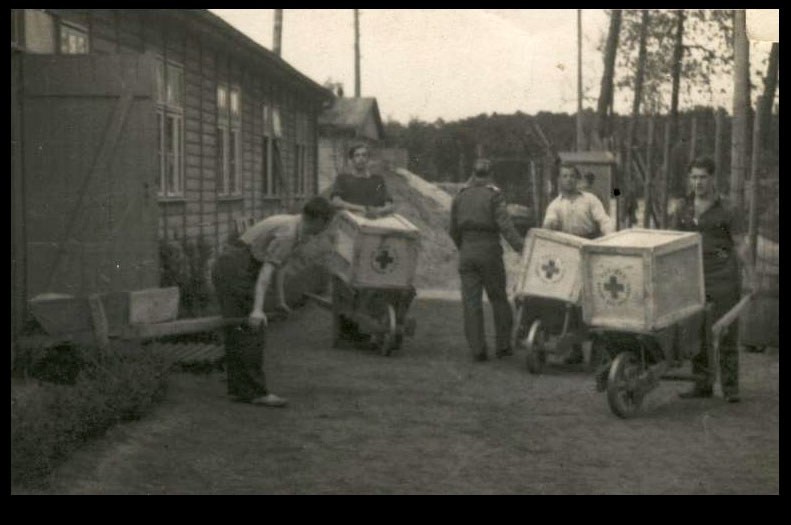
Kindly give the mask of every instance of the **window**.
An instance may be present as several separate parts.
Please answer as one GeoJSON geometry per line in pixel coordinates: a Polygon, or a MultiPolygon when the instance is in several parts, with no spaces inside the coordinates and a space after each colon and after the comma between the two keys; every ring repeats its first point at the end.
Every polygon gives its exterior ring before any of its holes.
{"type": "Polygon", "coordinates": [[[217,161],[217,191],[220,196],[232,196],[241,195],[242,191],[241,135],[241,93],[239,87],[230,87],[220,83],[217,88],[217,101],[218,117],[217,136],[218,140],[217,161]]]}
{"type": "Polygon", "coordinates": [[[262,162],[262,172],[263,192],[265,196],[270,196],[277,195],[279,191],[279,179],[275,172],[275,152],[273,118],[273,107],[268,103],[264,103],[262,107],[263,125],[262,162]]]}
{"type": "Polygon", "coordinates": [[[160,170],[159,187],[159,196],[164,197],[183,197],[183,175],[184,171],[183,160],[184,143],[183,124],[183,68],[177,64],[167,63],[160,59],[157,63],[156,75],[157,99],[158,146],[160,170]]]}
{"type": "Polygon", "coordinates": [[[70,22],[61,21],[60,26],[60,50],[61,54],[87,54],[89,51],[89,39],[87,29],[77,24],[70,22]]]}
{"type": "Polygon", "coordinates": [[[296,122],[295,159],[294,165],[295,167],[295,177],[296,193],[299,195],[304,195],[308,193],[308,179],[307,156],[308,130],[308,119],[306,114],[302,113],[297,113],[296,122]]]}

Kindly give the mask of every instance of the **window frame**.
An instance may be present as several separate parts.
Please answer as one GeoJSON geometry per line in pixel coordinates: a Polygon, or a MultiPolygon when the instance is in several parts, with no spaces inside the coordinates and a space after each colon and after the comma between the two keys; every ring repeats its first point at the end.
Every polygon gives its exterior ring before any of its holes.
{"type": "Polygon", "coordinates": [[[90,38],[90,32],[88,27],[81,24],[60,18],[57,21],[57,53],[61,55],[83,55],[90,54],[91,45],[90,38]],[[74,33],[85,37],[85,52],[76,52],[64,51],[63,44],[64,29],[68,30],[74,33]]]}
{"type": "Polygon", "coordinates": [[[155,76],[157,90],[155,100],[157,116],[158,137],[159,169],[158,197],[162,200],[180,200],[184,198],[185,190],[185,159],[184,114],[184,66],[180,63],[157,55],[155,76]],[[169,70],[179,70],[181,77],[181,82],[177,87],[180,92],[177,97],[172,98],[168,97],[169,70]],[[173,156],[174,172],[175,177],[172,192],[168,188],[168,155],[173,156]],[[173,121],[174,146],[170,149],[166,149],[168,122],[173,121]]]}
{"type": "Polygon", "coordinates": [[[243,196],[242,131],[242,90],[238,84],[218,82],[216,91],[217,121],[216,127],[218,140],[216,190],[218,196],[224,198],[238,198],[243,196]],[[221,98],[219,93],[223,93],[224,104],[220,104],[221,98]],[[234,112],[233,103],[235,98],[237,108],[234,112]]]}

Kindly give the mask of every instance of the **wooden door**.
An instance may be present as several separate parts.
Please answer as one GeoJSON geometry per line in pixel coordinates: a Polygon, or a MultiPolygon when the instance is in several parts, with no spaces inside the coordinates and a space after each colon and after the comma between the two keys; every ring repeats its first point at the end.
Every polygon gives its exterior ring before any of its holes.
{"type": "Polygon", "coordinates": [[[49,292],[82,295],[90,293],[139,289],[159,285],[156,188],[158,176],[156,111],[152,97],[154,92],[153,59],[143,55],[88,55],[76,56],[26,55],[22,64],[22,144],[24,200],[23,227],[26,249],[26,298],[49,292]]]}

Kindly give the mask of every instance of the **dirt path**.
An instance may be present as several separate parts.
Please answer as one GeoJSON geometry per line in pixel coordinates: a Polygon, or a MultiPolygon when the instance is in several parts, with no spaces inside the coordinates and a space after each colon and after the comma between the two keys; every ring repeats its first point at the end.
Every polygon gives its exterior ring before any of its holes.
{"type": "Polygon", "coordinates": [[[103,439],[84,448],[54,474],[50,493],[69,494],[407,494],[477,494],[500,493],[530,494],[677,493],[718,494],[779,493],[779,363],[777,351],[742,355],[742,404],[728,405],[721,399],[681,401],[675,395],[688,384],[665,382],[647,397],[641,418],[625,421],[613,416],[603,395],[594,392],[592,379],[581,371],[561,366],[550,367],[542,377],[527,374],[522,356],[480,364],[470,363],[465,352],[459,303],[423,298],[410,311],[418,320],[418,333],[397,356],[387,358],[360,350],[329,348],[330,314],[313,305],[301,309],[290,321],[272,327],[266,366],[273,391],[290,399],[289,409],[269,409],[228,402],[222,374],[173,376],[167,399],[145,420],[117,427],[103,439]]]}

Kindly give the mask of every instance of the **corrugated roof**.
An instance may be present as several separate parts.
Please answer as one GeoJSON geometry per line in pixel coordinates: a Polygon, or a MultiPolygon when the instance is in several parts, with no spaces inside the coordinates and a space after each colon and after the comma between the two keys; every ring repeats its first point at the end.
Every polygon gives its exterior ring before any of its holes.
{"type": "Polygon", "coordinates": [[[319,125],[323,126],[352,131],[361,131],[369,115],[372,114],[380,137],[384,137],[384,131],[380,115],[376,98],[372,97],[361,97],[359,98],[335,98],[332,105],[324,110],[319,117],[319,125]]]}

